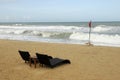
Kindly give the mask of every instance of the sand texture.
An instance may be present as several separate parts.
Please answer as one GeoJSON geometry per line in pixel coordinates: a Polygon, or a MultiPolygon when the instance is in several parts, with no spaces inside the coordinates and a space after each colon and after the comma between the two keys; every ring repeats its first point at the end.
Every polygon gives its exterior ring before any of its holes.
{"type": "Polygon", "coordinates": [[[64,44],[46,43],[37,42],[23,41],[16,41],[4,40],[0,40],[0,80],[120,80],[120,48],[112,47],[108,47],[90,46],[82,45],[64,44]],[[31,56],[35,56],[36,51],[37,52],[47,54],[54,57],[57,57],[65,59],[69,59],[71,62],[71,64],[66,64],[52,69],[47,67],[42,67],[38,65],[37,66],[35,69],[33,64],[30,68],[29,64],[24,63],[18,52],[18,50],[22,50],[29,51],[31,55],[31,56]]]}

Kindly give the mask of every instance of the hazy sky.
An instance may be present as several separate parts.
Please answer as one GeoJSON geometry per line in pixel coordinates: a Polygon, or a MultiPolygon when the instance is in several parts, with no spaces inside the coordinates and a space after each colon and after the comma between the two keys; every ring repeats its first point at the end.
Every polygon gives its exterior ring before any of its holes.
{"type": "Polygon", "coordinates": [[[97,21],[120,21],[120,0],[0,0],[0,22],[6,22],[13,21],[11,22],[17,21],[17,22],[25,21],[29,21],[46,22],[69,22],[90,21],[88,20],[97,21]]]}

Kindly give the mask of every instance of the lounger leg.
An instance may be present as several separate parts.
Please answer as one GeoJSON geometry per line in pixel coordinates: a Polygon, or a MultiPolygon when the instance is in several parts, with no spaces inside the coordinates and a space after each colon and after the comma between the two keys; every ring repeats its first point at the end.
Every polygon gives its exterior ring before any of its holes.
{"type": "Polygon", "coordinates": [[[36,59],[32,59],[34,60],[35,69],[36,67],[36,59]]]}
{"type": "Polygon", "coordinates": [[[29,62],[30,68],[31,66],[31,59],[30,57],[29,62]]]}

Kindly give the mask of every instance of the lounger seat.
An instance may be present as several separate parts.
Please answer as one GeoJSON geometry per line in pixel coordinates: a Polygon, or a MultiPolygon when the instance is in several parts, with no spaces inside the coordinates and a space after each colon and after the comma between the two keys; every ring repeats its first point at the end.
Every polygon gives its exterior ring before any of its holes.
{"type": "Polygon", "coordinates": [[[70,63],[70,61],[66,59],[67,60],[58,58],[52,58],[54,59],[49,59],[50,65],[47,66],[53,67],[66,63],[70,63]]]}

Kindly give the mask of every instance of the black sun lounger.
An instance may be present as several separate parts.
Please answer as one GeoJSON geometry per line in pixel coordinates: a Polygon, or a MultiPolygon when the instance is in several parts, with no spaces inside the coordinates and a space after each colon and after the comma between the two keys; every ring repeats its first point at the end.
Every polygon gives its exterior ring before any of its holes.
{"type": "Polygon", "coordinates": [[[70,60],[57,58],[53,58],[50,56],[42,54],[36,53],[36,55],[38,59],[39,63],[47,66],[53,68],[59,65],[69,63],[70,65],[70,60]]]}
{"type": "Polygon", "coordinates": [[[21,57],[21,58],[26,62],[24,63],[29,62],[30,58],[30,55],[28,51],[22,51],[20,50],[18,51],[21,57]]]}
{"type": "Polygon", "coordinates": [[[19,53],[21,57],[25,62],[25,63],[30,61],[31,63],[35,63],[34,62],[31,57],[28,51],[24,51],[18,50],[19,53]]]}

